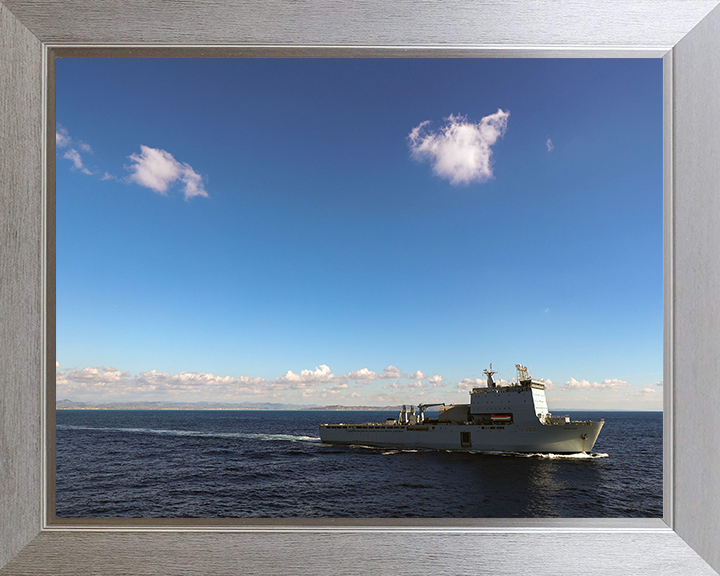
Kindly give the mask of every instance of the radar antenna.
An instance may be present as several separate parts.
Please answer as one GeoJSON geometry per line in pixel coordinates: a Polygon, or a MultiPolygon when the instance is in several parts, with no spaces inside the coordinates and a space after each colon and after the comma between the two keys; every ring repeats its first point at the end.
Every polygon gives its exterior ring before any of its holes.
{"type": "Polygon", "coordinates": [[[496,385],[493,379],[493,375],[497,373],[497,371],[493,371],[492,368],[492,362],[489,369],[485,369],[483,373],[487,376],[487,386],[490,388],[494,388],[496,385]]]}
{"type": "Polygon", "coordinates": [[[516,363],[517,376],[518,384],[522,383],[521,382],[530,380],[529,372],[527,367],[516,363]]]}

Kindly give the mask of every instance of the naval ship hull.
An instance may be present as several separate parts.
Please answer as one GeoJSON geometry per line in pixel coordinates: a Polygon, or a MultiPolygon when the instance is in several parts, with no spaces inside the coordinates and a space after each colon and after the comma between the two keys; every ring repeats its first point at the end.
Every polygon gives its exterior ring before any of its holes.
{"type": "Polygon", "coordinates": [[[495,426],[468,424],[425,424],[419,425],[373,424],[350,425],[342,424],[327,424],[319,426],[319,434],[323,443],[406,449],[422,448],[444,450],[471,451],[573,454],[591,451],[599,434],[604,422],[581,421],[558,425],[548,425],[522,426],[515,424],[495,426]]]}
{"type": "Polygon", "coordinates": [[[554,416],[548,411],[544,381],[531,379],[527,367],[517,364],[517,382],[509,385],[498,385],[493,379],[492,363],[489,370],[485,370],[488,385],[474,387],[470,392],[470,403],[447,406],[443,403],[418,405],[418,411],[404,404],[397,420],[389,419],[383,423],[351,424],[321,424],[318,432],[323,443],[400,448],[422,448],[444,450],[571,454],[591,451],[605,421],[571,421],[569,416],[554,416]],[[437,419],[425,419],[425,410],[431,406],[441,406],[437,419]]]}

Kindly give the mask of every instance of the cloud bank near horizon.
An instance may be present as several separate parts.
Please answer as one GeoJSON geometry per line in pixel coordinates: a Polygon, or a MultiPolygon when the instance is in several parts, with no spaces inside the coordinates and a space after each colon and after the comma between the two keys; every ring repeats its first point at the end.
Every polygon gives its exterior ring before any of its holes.
{"type": "MultiPolygon", "coordinates": [[[[56,385],[57,397],[81,401],[105,402],[114,401],[240,402],[245,401],[304,401],[321,402],[332,398],[332,403],[345,402],[352,404],[407,403],[411,395],[413,401],[451,402],[446,393],[466,394],[471,388],[487,386],[484,379],[465,378],[458,382],[440,398],[441,389],[448,385],[440,375],[429,376],[420,370],[406,374],[392,364],[379,373],[365,367],[342,375],[334,374],[328,365],[322,364],[313,369],[304,369],[296,373],[290,370],[273,380],[246,376],[219,376],[208,373],[186,372],[175,374],[151,370],[132,375],[129,371],[122,371],[110,366],[63,369],[56,363],[56,385]],[[373,382],[378,382],[374,388],[365,388],[373,382]],[[352,388],[364,388],[363,395],[352,388]]],[[[546,379],[547,389],[562,393],[588,392],[615,393],[631,384],[618,379],[608,379],[601,382],[592,382],[572,378],[561,387],[546,379]]],[[[650,401],[659,397],[652,388],[647,387],[635,392],[627,392],[626,396],[650,401]]],[[[505,380],[497,380],[502,385],[513,383],[505,380]]]]}

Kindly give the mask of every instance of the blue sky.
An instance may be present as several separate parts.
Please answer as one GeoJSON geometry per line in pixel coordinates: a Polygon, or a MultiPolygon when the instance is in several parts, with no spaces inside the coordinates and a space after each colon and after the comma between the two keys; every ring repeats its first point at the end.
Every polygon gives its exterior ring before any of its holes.
{"type": "Polygon", "coordinates": [[[308,404],[378,405],[434,401],[463,402],[490,362],[509,381],[516,363],[528,364],[536,378],[547,379],[550,409],[662,409],[662,62],[658,59],[163,59],[58,59],[57,64],[57,335],[58,397],[85,400],[269,401],[308,404]]]}

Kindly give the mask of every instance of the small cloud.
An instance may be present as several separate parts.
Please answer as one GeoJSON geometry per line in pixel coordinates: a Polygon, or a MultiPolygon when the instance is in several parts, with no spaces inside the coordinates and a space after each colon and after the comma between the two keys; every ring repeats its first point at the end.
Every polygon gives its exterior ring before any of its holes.
{"type": "Polygon", "coordinates": [[[660,381],[655,384],[655,386],[662,386],[664,385],[664,381],[662,378],[660,381]]]}
{"type": "Polygon", "coordinates": [[[276,379],[276,384],[289,387],[291,389],[298,389],[314,387],[320,384],[338,382],[341,378],[331,373],[331,369],[326,365],[320,365],[314,370],[304,369],[299,374],[289,371],[283,376],[276,379]]]}
{"type": "Polygon", "coordinates": [[[427,378],[428,382],[434,387],[444,387],[447,385],[443,380],[442,376],[436,374],[436,375],[427,378]]]}
{"type": "Polygon", "coordinates": [[[378,377],[377,373],[366,368],[362,368],[362,369],[355,371],[349,373],[344,376],[346,379],[369,383],[378,377]]]}
{"type": "Polygon", "coordinates": [[[94,174],[84,165],[81,155],[76,149],[72,148],[65,153],[63,157],[72,161],[75,169],[79,170],[88,175],[94,174]]]}
{"type": "Polygon", "coordinates": [[[397,382],[393,382],[389,384],[383,386],[382,388],[386,390],[409,390],[413,389],[422,388],[423,386],[422,381],[413,381],[415,382],[410,382],[403,384],[397,382]]]}
{"type": "Polygon", "coordinates": [[[394,366],[390,365],[384,369],[383,373],[379,374],[377,378],[384,378],[382,379],[391,378],[401,378],[405,377],[400,370],[400,369],[394,366]]]}
{"type": "Polygon", "coordinates": [[[491,161],[492,153],[491,146],[506,132],[509,113],[499,109],[496,113],[485,117],[478,123],[468,121],[467,116],[451,115],[444,119],[446,123],[437,132],[428,131],[429,121],[424,121],[410,131],[408,138],[411,155],[417,161],[427,160],[431,162],[435,174],[450,181],[452,185],[468,184],[472,182],[482,183],[493,177],[491,161]]]}
{"type": "Polygon", "coordinates": [[[122,372],[117,370],[104,368],[100,369],[89,367],[72,371],[67,375],[67,379],[77,383],[81,383],[85,385],[93,385],[101,387],[106,386],[110,384],[122,382],[130,379],[130,372],[122,372]]]}
{"type": "Polygon", "coordinates": [[[57,123],[56,134],[56,147],[61,148],[65,147],[70,144],[71,140],[68,132],[66,128],[57,123]]]}
{"type": "Polygon", "coordinates": [[[557,384],[553,382],[553,381],[549,379],[544,379],[544,383],[546,390],[553,390],[558,388],[557,384]]]}
{"type": "Polygon", "coordinates": [[[469,390],[476,387],[486,387],[488,382],[484,379],[476,379],[466,378],[457,384],[456,388],[460,391],[464,391],[469,390]]]}
{"type": "Polygon", "coordinates": [[[103,175],[102,174],[101,180],[105,181],[108,180],[119,180],[117,177],[111,174],[106,171],[103,175]]]}
{"type": "Polygon", "coordinates": [[[583,380],[579,381],[573,378],[572,378],[562,386],[562,390],[616,390],[625,387],[630,386],[629,382],[616,379],[607,379],[600,382],[595,382],[591,383],[587,380],[583,380]]]}
{"type": "Polygon", "coordinates": [[[127,169],[131,172],[129,180],[166,196],[168,188],[172,183],[179,181],[183,184],[185,201],[196,196],[209,197],[203,185],[202,178],[189,164],[178,162],[168,151],[141,145],[141,153],[128,156],[132,163],[127,169]]]}
{"type": "Polygon", "coordinates": [[[631,385],[629,382],[618,379],[605,379],[597,386],[600,388],[607,388],[616,389],[626,387],[631,385]]]}
{"type": "MultiPolygon", "coordinates": [[[[77,148],[85,152],[92,153],[92,150],[90,146],[84,142],[78,141],[75,147],[73,147],[66,151],[63,158],[73,161],[73,168],[79,170],[88,175],[95,174],[85,166],[81,155],[78,151],[77,148]]],[[[56,148],[65,148],[71,145],[73,141],[66,128],[59,124],[57,124],[56,131],[56,148]]]]}
{"type": "Polygon", "coordinates": [[[550,152],[551,152],[554,150],[554,146],[551,139],[549,137],[546,142],[547,151],[550,152]]]}

